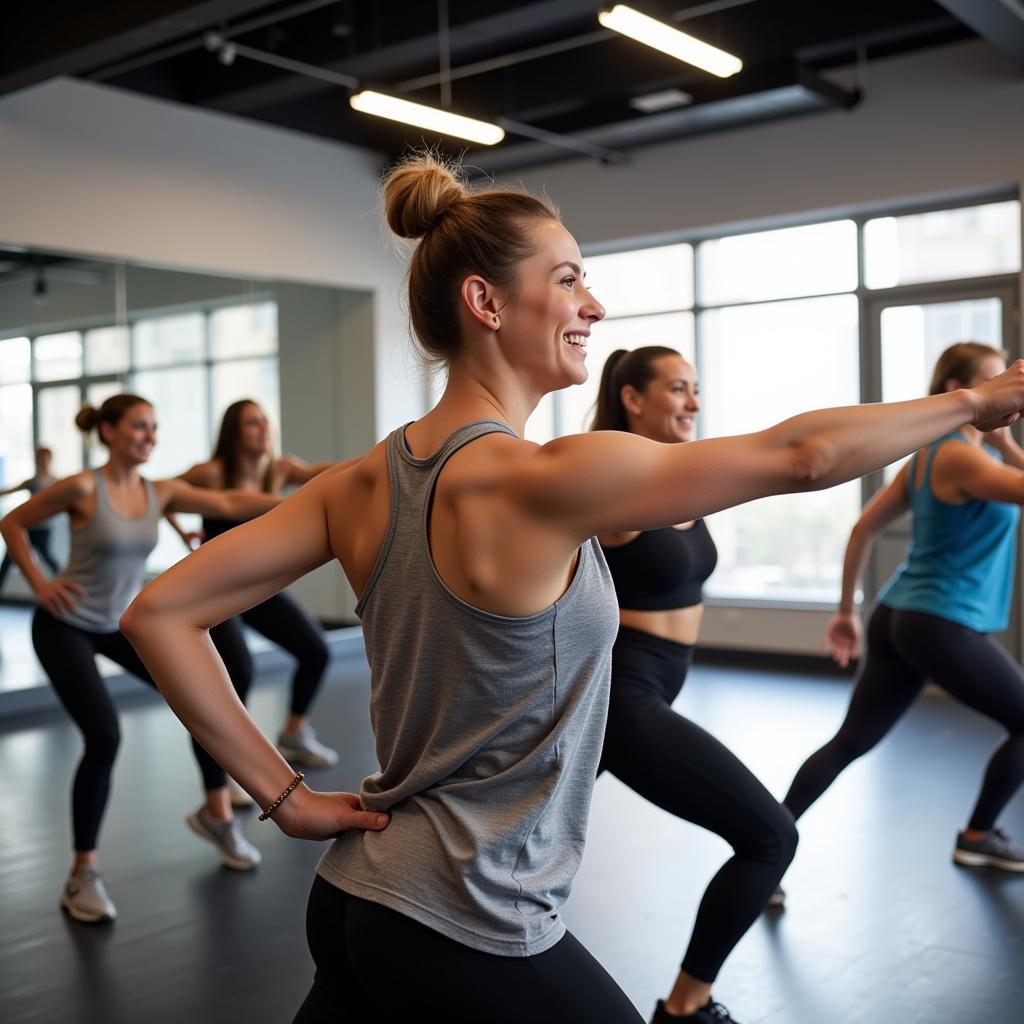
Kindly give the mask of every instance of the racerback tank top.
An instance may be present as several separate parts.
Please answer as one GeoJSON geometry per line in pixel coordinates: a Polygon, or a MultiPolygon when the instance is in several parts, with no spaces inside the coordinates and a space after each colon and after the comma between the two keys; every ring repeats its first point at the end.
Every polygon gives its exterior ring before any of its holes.
{"type": "Polygon", "coordinates": [[[106,633],[117,632],[119,619],[142,586],[146,559],[157,543],[159,522],[163,514],[153,484],[143,478],[147,501],[144,516],[128,518],[119,515],[110,504],[100,470],[93,470],[96,490],[95,513],[84,526],[70,531],[70,553],[67,567],[61,576],[81,585],[85,594],[77,595],[74,609],[62,616],[62,620],[91,632],[106,633]]]}
{"type": "Polygon", "coordinates": [[[463,425],[427,459],[410,454],[401,427],[386,439],[391,508],[387,534],[357,610],[362,622],[371,675],[371,717],[380,769],[364,781],[360,796],[366,809],[390,811],[392,821],[382,833],[347,831],[326,852],[317,870],[324,879],[348,893],[391,908],[467,946],[497,955],[530,956],[552,947],[565,932],[558,910],[567,897],[582,856],[591,796],[603,740],[610,680],[610,652],[617,632],[618,610],[611,578],[596,538],[581,545],[572,584],[552,606],[527,617],[502,617],[467,604],[444,584],[432,563],[428,538],[430,508],[438,476],[450,457],[477,438],[494,432],[515,433],[502,422],[485,420],[463,425]]]}

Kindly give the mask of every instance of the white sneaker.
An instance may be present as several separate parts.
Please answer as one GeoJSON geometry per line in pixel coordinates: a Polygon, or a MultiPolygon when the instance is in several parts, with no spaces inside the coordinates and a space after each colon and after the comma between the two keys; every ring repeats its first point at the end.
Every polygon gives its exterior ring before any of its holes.
{"type": "Polygon", "coordinates": [[[253,869],[260,863],[262,858],[259,851],[244,835],[237,819],[233,818],[228,821],[219,821],[210,816],[205,807],[201,807],[186,817],[186,823],[196,834],[210,842],[216,847],[224,864],[233,870],[244,871],[253,869]]]}
{"type": "Polygon", "coordinates": [[[112,921],[117,917],[117,911],[106,890],[104,880],[95,867],[83,866],[67,879],[60,900],[61,905],[75,920],[86,923],[98,923],[112,921]]]}
{"type": "Polygon", "coordinates": [[[255,805],[255,801],[251,797],[233,778],[228,777],[228,786],[230,803],[233,808],[240,809],[250,809],[255,805]]]}
{"type": "Polygon", "coordinates": [[[330,767],[338,762],[339,756],[336,751],[320,742],[312,726],[307,724],[296,733],[287,734],[282,732],[278,738],[278,750],[289,762],[309,767],[330,767]]]}

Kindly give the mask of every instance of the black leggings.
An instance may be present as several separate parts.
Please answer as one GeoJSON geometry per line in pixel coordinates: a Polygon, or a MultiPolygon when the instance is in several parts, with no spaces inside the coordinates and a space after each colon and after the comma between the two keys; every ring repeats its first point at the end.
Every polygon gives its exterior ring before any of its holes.
{"type": "Polygon", "coordinates": [[[293,1024],[471,1024],[643,1024],[641,1016],[611,978],[569,932],[550,950],[530,957],[503,957],[471,949],[389,908],[346,894],[317,876],[312,886],[307,909],[307,937],[316,968],[312,987],[293,1024]]]}
{"type": "Polygon", "coordinates": [[[320,686],[329,661],[329,654],[320,625],[304,608],[289,595],[281,592],[243,613],[241,617],[245,623],[296,658],[297,664],[292,678],[290,712],[296,715],[306,715],[320,686]]]}
{"type": "MultiPolygon", "coordinates": [[[[50,544],[52,532],[49,527],[31,529],[27,531],[29,544],[34,548],[41,559],[49,568],[54,575],[59,574],[60,568],[50,550],[50,544]]],[[[0,562],[0,591],[14,562],[10,556],[9,552],[5,552],[3,558],[0,562]]]]}
{"type": "MultiPolygon", "coordinates": [[[[95,656],[101,653],[150,686],[155,685],[144,664],[121,632],[93,633],[57,619],[41,608],[37,608],[32,623],[32,640],[38,658],[64,707],[82,733],[85,747],[75,775],[72,790],[72,814],[75,851],[94,851],[109,794],[111,772],[120,741],[118,716],[112,700],[96,667],[95,656]]],[[[192,740],[194,752],[206,791],[223,787],[226,782],[225,772],[197,742],[192,740]]],[[[225,658],[235,689],[243,701],[251,678],[225,658]]],[[[217,626],[210,634],[215,635],[222,629],[217,626]]]]}
{"type": "Polygon", "coordinates": [[[933,681],[963,703],[1001,724],[1010,734],[991,756],[976,805],[969,820],[969,828],[987,831],[993,827],[1000,812],[1024,780],[1024,672],[993,638],[943,618],[913,611],[897,611],[879,603],[868,624],[865,657],[846,717],[836,736],[814,754],[800,768],[784,801],[797,818],[827,789],[843,769],[878,743],[911,705],[927,680],[933,681]]]}
{"type": "Polygon", "coordinates": [[[791,815],[723,744],[671,708],[691,665],[694,648],[629,628],[621,628],[613,651],[611,700],[601,765],[650,802],[673,814],[717,834],[731,845],[735,853],[714,876],[703,896],[682,968],[697,980],[713,983],[724,961],[761,912],[795,854],[798,836],[791,815]]]}

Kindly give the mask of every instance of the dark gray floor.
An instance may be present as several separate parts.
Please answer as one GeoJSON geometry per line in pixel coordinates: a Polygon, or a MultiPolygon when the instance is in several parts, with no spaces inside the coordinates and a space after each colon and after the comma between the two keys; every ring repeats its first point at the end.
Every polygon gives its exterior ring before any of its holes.
{"type": "MultiPolygon", "coordinates": [[[[74,1022],[185,1022],[193,1024],[288,1022],[312,976],[302,931],[305,895],[320,848],[283,838],[270,823],[246,825],[265,855],[259,872],[243,876],[219,869],[210,849],[185,829],[181,819],[199,800],[198,778],[181,729],[162,706],[145,697],[123,709],[124,740],[103,839],[103,862],[121,917],[112,927],[82,927],[65,920],[56,904],[68,857],[67,785],[80,747],[73,728],[55,714],[6,723],[0,737],[0,1020],[7,1024],[74,1022]]],[[[787,881],[791,901],[785,914],[758,922],[738,948],[716,985],[716,994],[744,1024],[948,1024],[1021,1021],[1024,1001],[1024,878],[956,870],[948,860],[954,833],[971,805],[984,761],[1000,735],[995,727],[939,696],[929,694],[881,747],[850,770],[805,818],[801,850],[787,881]]],[[[701,891],[727,853],[724,843],[647,805],[613,779],[604,777],[595,791],[590,842],[566,919],[646,1015],[673,978],[701,891]]],[[[783,791],[797,765],[839,722],[849,691],[845,682],[824,678],[698,666],[677,706],[733,747],[777,794],[783,791]]],[[[341,765],[310,780],[324,788],[351,788],[375,765],[366,712],[366,667],[359,658],[336,662],[318,712],[320,731],[345,752],[341,765]]],[[[283,686],[258,687],[251,705],[258,720],[272,731],[283,709],[283,686]]],[[[1016,798],[1003,823],[1024,839],[1024,799],[1016,798]]]]}

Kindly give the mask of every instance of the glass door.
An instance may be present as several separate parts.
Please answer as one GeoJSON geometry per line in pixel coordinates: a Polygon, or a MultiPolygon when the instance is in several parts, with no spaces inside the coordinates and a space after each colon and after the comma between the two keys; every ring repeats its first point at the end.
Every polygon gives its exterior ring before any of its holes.
{"type": "MultiPolygon", "coordinates": [[[[874,373],[865,382],[866,400],[898,401],[926,395],[933,365],[941,352],[953,342],[973,340],[1007,351],[1011,360],[1019,356],[1016,278],[1004,279],[955,286],[898,288],[874,295],[869,302],[869,341],[874,373]]],[[[869,603],[902,561],[911,536],[909,515],[894,523],[877,539],[864,580],[865,604],[869,603]]],[[[1010,627],[1000,639],[1017,658],[1021,655],[1020,613],[1018,596],[1021,584],[1019,552],[1014,606],[1010,627]]],[[[864,501],[899,472],[899,463],[864,479],[864,501]]]]}

